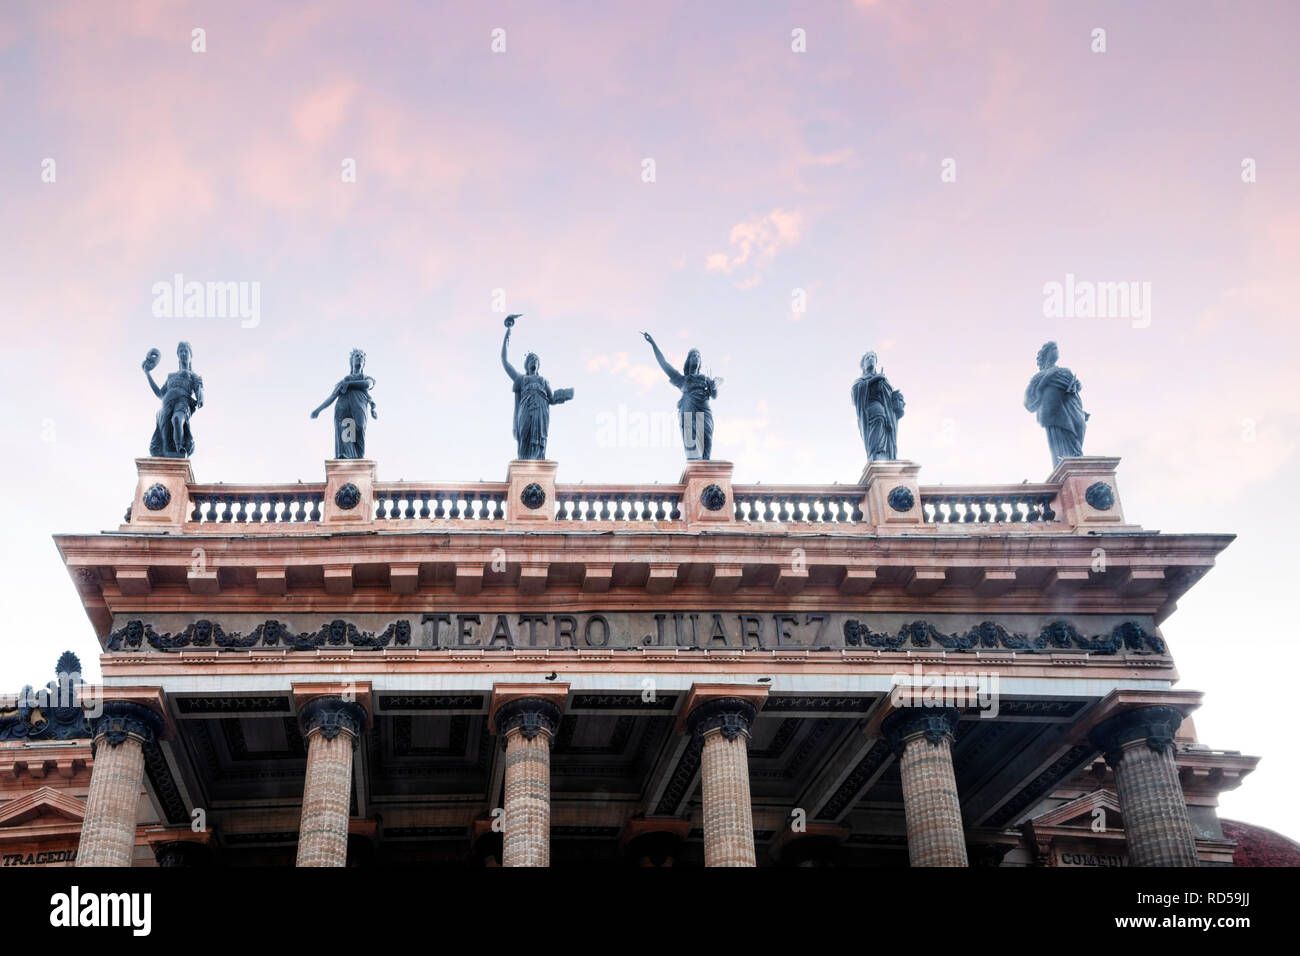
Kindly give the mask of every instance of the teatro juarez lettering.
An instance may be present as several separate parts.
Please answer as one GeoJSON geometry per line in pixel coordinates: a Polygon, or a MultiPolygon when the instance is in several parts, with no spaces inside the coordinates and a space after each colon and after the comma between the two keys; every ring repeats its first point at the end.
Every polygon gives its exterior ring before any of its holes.
{"type": "Polygon", "coordinates": [[[1033,654],[1059,652],[1165,654],[1165,648],[1149,619],[1096,615],[1069,620],[1039,615],[1004,615],[994,622],[967,615],[936,615],[926,618],[894,613],[863,613],[810,610],[696,610],[582,611],[458,609],[454,607],[397,617],[364,613],[341,619],[293,614],[266,620],[244,613],[217,620],[190,620],[177,615],[119,615],[106,643],[112,651],[271,648],[306,650],[350,647],[361,650],[392,648],[458,650],[565,650],[673,648],[724,651],[845,651],[1010,651],[1033,654]]]}
{"type": "Polygon", "coordinates": [[[824,645],[828,639],[826,634],[832,615],[825,613],[756,613],[671,611],[646,613],[549,613],[489,614],[457,612],[427,612],[420,618],[427,647],[498,647],[595,648],[622,646],[746,648],[765,649],[769,647],[809,648],[824,645]]]}

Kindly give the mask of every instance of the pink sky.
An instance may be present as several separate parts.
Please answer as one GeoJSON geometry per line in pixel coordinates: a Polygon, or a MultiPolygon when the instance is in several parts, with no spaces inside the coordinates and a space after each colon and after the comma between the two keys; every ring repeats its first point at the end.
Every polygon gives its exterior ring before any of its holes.
{"type": "Polygon", "coordinates": [[[848,396],[861,352],[873,348],[908,402],[898,446],[930,482],[1042,480],[1050,468],[1044,435],[1020,404],[1039,344],[1052,337],[1084,385],[1089,453],[1122,456],[1120,487],[1129,519],[1165,531],[1233,531],[1241,536],[1163,627],[1185,681],[1208,696],[1196,724],[1205,743],[1266,758],[1222,812],[1300,836],[1287,793],[1297,782],[1289,685],[1300,656],[1287,634],[1295,521],[1300,194],[1294,3],[1202,3],[866,3],[596,5],[515,3],[7,3],[0,11],[0,213],[5,224],[0,309],[11,358],[0,397],[15,451],[2,481],[12,512],[1,571],[12,628],[0,649],[0,687],[42,682],[65,646],[94,668],[98,648],[49,535],[116,527],[134,486],[133,457],[146,454],[156,403],[138,368],[145,351],[191,340],[208,401],[194,421],[199,481],[319,480],[332,445],[328,421],[306,417],[345,371],[350,348],[365,348],[380,415],[367,437],[382,478],[500,479],[513,452],[494,289],[521,319],[514,346],[538,351],[553,386],[575,386],[576,401],[554,410],[550,451],[565,481],[675,481],[680,448],[601,448],[599,415],[671,411],[675,399],[638,332],[647,328],[677,360],[694,345],[723,383],[714,456],[735,461],[738,481],[852,482],[864,458],[848,396]],[[154,318],[151,287],[179,272],[195,280],[260,282],[261,320],[154,318]],[[1043,285],[1066,278],[1151,283],[1152,319],[1044,317],[1043,285]],[[807,312],[791,313],[792,290],[805,290],[807,312]],[[193,29],[206,30],[206,53],[191,52],[193,29]],[[806,31],[807,53],[791,51],[792,30],[806,31]],[[492,53],[492,29],[505,29],[506,52],[492,53]],[[1106,53],[1091,52],[1096,27],[1106,29],[1106,53]],[[1254,159],[1258,181],[1242,182],[1242,160],[1254,159]],[[346,158],[356,160],[357,182],[340,180],[346,158]],[[42,182],[43,160],[55,160],[56,181],[42,182]],[[956,182],[941,181],[944,160],[955,161],[956,182]]]}

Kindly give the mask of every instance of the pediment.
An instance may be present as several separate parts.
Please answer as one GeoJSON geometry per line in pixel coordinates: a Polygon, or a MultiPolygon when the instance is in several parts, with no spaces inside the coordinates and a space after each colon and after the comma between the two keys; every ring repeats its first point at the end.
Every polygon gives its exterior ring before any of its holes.
{"type": "Polygon", "coordinates": [[[1093,830],[1094,821],[1098,819],[1097,810],[1101,808],[1105,827],[1110,830],[1123,830],[1123,824],[1117,797],[1112,791],[1101,789],[1077,798],[1035,817],[1030,821],[1036,829],[1049,828],[1063,828],[1093,830]]]}
{"type": "Polygon", "coordinates": [[[81,823],[86,808],[84,802],[62,791],[47,786],[43,786],[0,807],[0,828],[24,825],[38,820],[46,823],[69,822],[81,823]]]}

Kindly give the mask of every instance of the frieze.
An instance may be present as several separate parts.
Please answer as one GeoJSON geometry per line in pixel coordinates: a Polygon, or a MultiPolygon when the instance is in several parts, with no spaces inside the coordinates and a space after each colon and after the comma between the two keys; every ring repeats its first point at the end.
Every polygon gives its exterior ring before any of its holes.
{"type": "MultiPolygon", "coordinates": [[[[984,621],[970,614],[937,614],[918,619],[896,612],[873,614],[831,611],[749,611],[739,610],[599,611],[564,613],[452,609],[400,616],[367,612],[345,618],[286,616],[260,620],[250,613],[188,620],[182,614],[118,615],[104,645],[107,651],[243,650],[262,647],[304,652],[347,647],[361,651],[391,648],[488,652],[541,650],[638,651],[658,648],[719,653],[757,651],[848,651],[973,653],[997,651],[1024,654],[1142,655],[1167,656],[1167,649],[1150,618],[1127,618],[1116,615],[1083,615],[1068,619],[1047,615],[1011,614],[984,621]]],[[[622,707],[613,701],[595,707],[622,707]]]]}

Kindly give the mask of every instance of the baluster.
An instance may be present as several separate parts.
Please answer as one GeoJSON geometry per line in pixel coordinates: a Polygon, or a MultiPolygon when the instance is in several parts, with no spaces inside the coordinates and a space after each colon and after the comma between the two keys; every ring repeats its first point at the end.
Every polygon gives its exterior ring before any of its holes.
{"type": "Polygon", "coordinates": [[[1023,496],[1017,495],[1011,497],[1010,501],[1011,507],[1011,522],[1022,522],[1026,520],[1020,508],[1020,504],[1025,503],[1023,496]]]}
{"type": "Polygon", "coordinates": [[[195,495],[194,500],[194,507],[189,520],[192,522],[199,522],[201,519],[201,507],[203,502],[201,498],[195,495]]]}
{"type": "Polygon", "coordinates": [[[671,499],[672,505],[672,509],[669,520],[674,521],[680,521],[682,517],[681,506],[681,495],[674,495],[671,499]]]}

